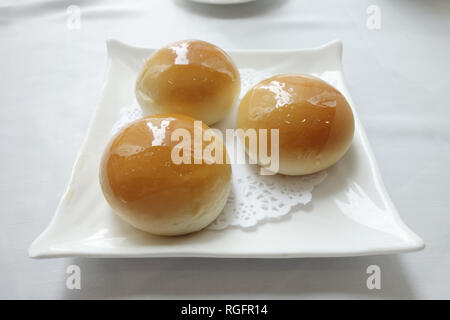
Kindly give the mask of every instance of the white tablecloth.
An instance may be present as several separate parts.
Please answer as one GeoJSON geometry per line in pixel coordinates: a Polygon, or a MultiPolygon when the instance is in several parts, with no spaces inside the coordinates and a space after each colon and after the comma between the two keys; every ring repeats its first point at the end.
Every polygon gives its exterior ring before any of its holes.
{"type": "Polygon", "coordinates": [[[1,137],[0,298],[345,298],[450,298],[450,76],[450,1],[433,1],[337,1],[261,0],[242,5],[216,6],[192,3],[186,0],[100,1],[31,1],[3,0],[0,5],[0,131],[1,137]],[[48,224],[68,180],[72,165],[99,97],[106,63],[105,40],[109,36],[132,44],[160,46],[178,39],[195,38],[207,40],[227,49],[285,49],[317,46],[336,38],[344,42],[344,68],[349,87],[377,159],[389,193],[406,223],[426,240],[427,248],[421,252],[401,255],[331,259],[256,260],[246,259],[135,259],[127,260],[75,259],[33,260],[27,257],[27,249],[30,243],[48,224]],[[82,290],[67,290],[66,285],[66,267],[72,264],[81,266],[82,290]],[[368,290],[366,286],[366,267],[373,264],[381,267],[381,290],[368,290]],[[71,4],[81,8],[80,30],[66,10],[71,4]],[[381,14],[380,30],[367,28],[377,25],[373,15],[378,9],[381,14]]]}

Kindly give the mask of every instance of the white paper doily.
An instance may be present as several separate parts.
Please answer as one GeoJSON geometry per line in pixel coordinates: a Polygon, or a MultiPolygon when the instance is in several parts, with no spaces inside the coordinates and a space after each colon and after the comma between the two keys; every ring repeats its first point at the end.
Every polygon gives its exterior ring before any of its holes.
{"type": "MultiPolygon", "coordinates": [[[[208,229],[219,230],[231,227],[249,228],[261,223],[284,216],[290,213],[293,207],[299,205],[305,205],[311,201],[313,188],[324,180],[326,176],[326,170],[315,174],[304,176],[260,175],[260,168],[256,165],[232,164],[232,185],[230,195],[224,209],[217,219],[207,227],[208,229]]],[[[144,113],[136,101],[131,105],[121,108],[118,118],[111,131],[112,135],[116,133],[124,126],[142,117],[144,113]]],[[[251,69],[240,69],[241,81],[241,98],[252,87],[259,82],[273,75],[272,74],[251,69]]],[[[222,129],[236,127],[235,122],[238,104],[227,118],[215,127],[222,129]]],[[[238,140],[237,147],[243,149],[238,140]]],[[[227,148],[229,154],[231,150],[227,148]]]]}
{"type": "Polygon", "coordinates": [[[313,188],[325,179],[327,173],[324,171],[311,175],[299,177],[295,176],[273,175],[271,176],[259,174],[259,167],[256,165],[232,165],[232,187],[229,198],[223,211],[219,216],[208,228],[218,230],[231,226],[246,228],[252,227],[262,222],[272,219],[279,218],[289,213],[293,207],[300,204],[304,205],[311,201],[313,188]]]}

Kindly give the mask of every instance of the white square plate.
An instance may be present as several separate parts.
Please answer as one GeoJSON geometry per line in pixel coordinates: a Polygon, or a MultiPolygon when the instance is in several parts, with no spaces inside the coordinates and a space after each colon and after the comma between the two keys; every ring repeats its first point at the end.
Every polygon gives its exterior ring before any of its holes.
{"type": "Polygon", "coordinates": [[[107,42],[108,56],[108,65],[105,83],[100,102],[74,166],[68,187],[49,226],[31,245],[29,253],[32,258],[43,258],[69,256],[110,257],[244,257],[267,258],[351,256],[405,252],[419,250],[424,247],[424,242],[402,222],[384,187],[373,155],[352,101],[344,83],[341,64],[342,44],[336,41],[315,49],[284,51],[228,51],[239,68],[250,68],[273,74],[280,73],[306,73],[318,75],[330,82],[344,94],[354,110],[356,122],[355,137],[352,146],[342,160],[329,169],[327,179],[314,189],[312,201],[307,206],[298,208],[286,218],[273,222],[263,224],[249,231],[236,228],[229,228],[221,231],[207,230],[181,237],[163,237],[153,236],[137,230],[123,222],[113,214],[103,197],[98,180],[98,171],[100,158],[122,107],[135,102],[134,91],[135,80],[142,63],[155,49],[132,47],[111,39],[107,42]]]}

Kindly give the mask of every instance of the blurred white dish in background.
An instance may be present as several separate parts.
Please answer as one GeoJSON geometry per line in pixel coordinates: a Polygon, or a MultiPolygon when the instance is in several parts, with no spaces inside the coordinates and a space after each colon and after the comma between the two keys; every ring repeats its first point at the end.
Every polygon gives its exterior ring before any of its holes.
{"type": "Polygon", "coordinates": [[[190,1],[199,3],[212,4],[217,4],[221,5],[234,4],[244,3],[256,1],[257,0],[187,0],[190,1]]]}

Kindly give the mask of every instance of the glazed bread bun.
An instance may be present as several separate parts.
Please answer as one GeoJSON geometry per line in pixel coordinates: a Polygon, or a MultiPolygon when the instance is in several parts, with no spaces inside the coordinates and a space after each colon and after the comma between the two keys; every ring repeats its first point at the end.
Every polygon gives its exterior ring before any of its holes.
{"type": "MultiPolygon", "coordinates": [[[[223,151],[225,159],[222,164],[218,163],[208,164],[202,158],[197,165],[194,160],[194,120],[202,130],[210,129],[204,124],[190,117],[174,114],[161,114],[143,118],[132,123],[116,135],[106,148],[100,166],[100,182],[105,198],[117,215],[136,228],[157,235],[181,235],[201,230],[214,221],[224,207],[230,190],[231,168],[230,164],[226,164],[226,151],[221,138],[216,133],[212,139],[223,151]],[[186,142],[191,152],[186,153],[190,163],[177,164],[173,160],[172,149],[181,142],[186,142]],[[192,139],[186,140],[179,138],[173,139],[172,134],[175,130],[182,128],[191,135],[192,139]]],[[[203,142],[200,148],[204,150],[208,143],[203,142]]],[[[184,154],[178,149],[177,154],[184,154]]]]}
{"type": "MultiPolygon", "coordinates": [[[[345,98],[339,91],[320,79],[311,76],[287,74],[274,76],[259,83],[248,92],[241,102],[238,112],[238,127],[246,130],[250,128],[259,129],[268,129],[268,137],[270,137],[270,129],[279,129],[279,173],[287,175],[302,175],[314,173],[329,167],[340,159],[350,147],[354,132],[354,118],[351,108],[345,98]]],[[[250,154],[247,142],[246,147],[250,157],[257,159],[257,155],[250,154]]],[[[270,142],[267,150],[271,150],[270,142]]]]}
{"type": "Polygon", "coordinates": [[[136,89],[136,96],[139,103],[146,114],[165,113],[175,113],[184,114],[201,120],[209,126],[223,119],[228,112],[237,101],[240,91],[240,78],[238,70],[229,56],[221,49],[207,42],[196,40],[184,40],[165,46],[154,53],[145,63],[137,80],[136,89]]]}

